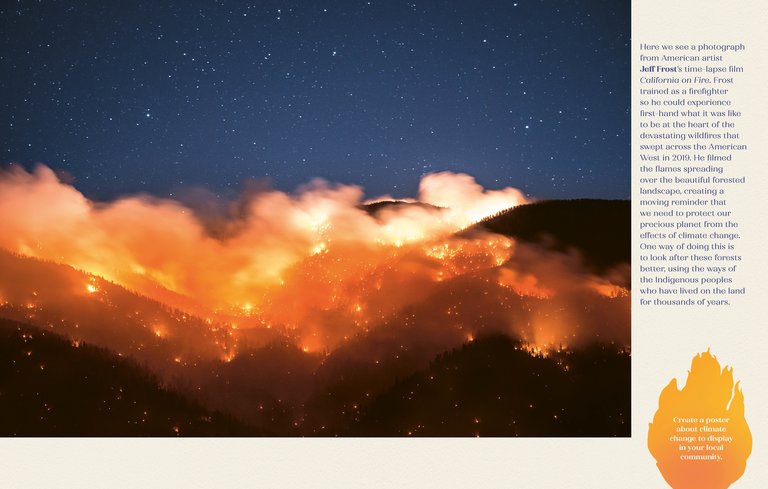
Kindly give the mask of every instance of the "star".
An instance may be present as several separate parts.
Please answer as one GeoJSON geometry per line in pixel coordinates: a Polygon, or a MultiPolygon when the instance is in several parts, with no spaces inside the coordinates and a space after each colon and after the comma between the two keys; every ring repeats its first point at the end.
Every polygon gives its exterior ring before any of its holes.
{"type": "Polygon", "coordinates": [[[547,197],[549,188],[528,179],[520,160],[538,161],[548,173],[569,175],[569,162],[547,157],[552,146],[595,169],[595,179],[587,182],[565,179],[562,192],[573,197],[626,197],[629,193],[629,166],[615,170],[616,154],[629,162],[629,2],[615,2],[606,13],[605,6],[489,1],[481,11],[461,2],[449,9],[437,2],[357,2],[342,0],[331,7],[276,8],[258,4],[224,8],[216,3],[196,9],[177,9],[165,1],[121,10],[106,7],[95,17],[86,4],[30,4],[3,22],[2,73],[15,73],[0,93],[0,165],[14,161],[31,168],[37,162],[78,175],[92,174],[81,191],[100,200],[141,191],[165,195],[181,181],[197,181],[215,191],[240,178],[270,175],[276,188],[290,190],[319,176],[331,181],[364,182],[366,195],[388,194],[395,188],[414,188],[418,182],[406,182],[426,159],[434,172],[446,169],[476,175],[481,184],[520,187],[531,194],[547,197]],[[610,15],[611,23],[582,26],[584,20],[610,15]],[[103,164],[101,181],[92,171],[103,164]],[[615,128],[607,138],[606,127],[615,128]]]}

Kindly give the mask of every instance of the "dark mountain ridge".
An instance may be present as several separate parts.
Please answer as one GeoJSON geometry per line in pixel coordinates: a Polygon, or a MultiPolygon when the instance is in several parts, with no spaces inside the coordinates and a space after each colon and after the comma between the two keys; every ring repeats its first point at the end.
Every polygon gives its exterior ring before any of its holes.
{"type": "Polygon", "coordinates": [[[581,254],[586,264],[598,272],[604,272],[617,265],[630,263],[631,255],[631,202],[626,200],[575,199],[577,200],[554,200],[542,201],[510,208],[488,217],[461,232],[460,235],[469,235],[478,231],[489,231],[524,241],[535,243],[553,251],[564,252],[575,250],[581,254]]]}

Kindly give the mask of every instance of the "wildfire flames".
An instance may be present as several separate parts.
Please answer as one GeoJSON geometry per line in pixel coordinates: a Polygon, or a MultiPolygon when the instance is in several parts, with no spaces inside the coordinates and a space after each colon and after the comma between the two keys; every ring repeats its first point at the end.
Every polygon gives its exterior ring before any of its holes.
{"type": "MultiPolygon", "coordinates": [[[[470,237],[457,237],[455,233],[484,217],[527,202],[518,189],[485,190],[468,175],[447,173],[429,174],[421,180],[417,205],[384,206],[375,213],[366,208],[362,189],[317,180],[291,194],[273,190],[246,193],[239,200],[227,204],[221,216],[212,217],[178,201],[142,195],[122,198],[111,203],[93,202],[42,165],[30,172],[14,166],[0,174],[0,247],[19,254],[68,265],[120,285],[175,308],[200,317],[236,339],[221,342],[223,360],[231,361],[236,353],[237,328],[280,328],[293,333],[304,352],[326,351],[421,304],[436,309],[461,341],[472,341],[481,306],[455,296],[448,305],[442,296],[449,283],[461,284],[492,300],[496,328],[511,330],[538,347],[576,343],[586,334],[581,315],[624,317],[615,331],[597,333],[628,344],[628,291],[606,279],[585,272],[577,261],[563,256],[552,258],[498,234],[478,233],[470,237]],[[527,319],[514,318],[513,307],[527,309],[527,319]]],[[[88,296],[99,297],[100,286],[93,280],[83,285],[88,296]]],[[[163,328],[153,327],[154,336],[163,340],[169,335],[163,328]]]]}

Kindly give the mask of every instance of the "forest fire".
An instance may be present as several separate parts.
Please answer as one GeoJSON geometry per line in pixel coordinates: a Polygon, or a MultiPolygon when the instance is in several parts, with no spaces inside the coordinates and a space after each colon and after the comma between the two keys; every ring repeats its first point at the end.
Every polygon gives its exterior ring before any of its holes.
{"type": "MultiPolygon", "coordinates": [[[[215,222],[197,217],[196,210],[174,201],[146,196],[127,197],[110,203],[92,202],[43,166],[31,173],[15,167],[0,174],[0,220],[3,224],[0,285],[2,318],[22,321],[71,338],[75,345],[95,344],[141,361],[171,384],[179,382],[187,392],[213,407],[259,423],[266,422],[250,411],[249,404],[265,395],[278,401],[273,409],[294,409],[297,420],[305,418],[304,404],[313,391],[329,384],[339,369],[368,379],[351,389],[355,396],[375,401],[369,392],[387,385],[385,380],[426,367],[435,356],[459,348],[487,348],[488,339],[500,335],[521,341],[514,349],[533,359],[550,361],[551,352],[603,341],[629,347],[629,315],[628,266],[620,263],[598,274],[576,253],[563,253],[482,228],[466,229],[477,220],[526,203],[518,190],[486,191],[467,175],[437,174],[423,177],[417,203],[383,200],[364,205],[360,188],[316,182],[294,194],[266,190],[243,198],[215,222]]],[[[318,426],[291,421],[288,426],[316,434],[328,434],[324,419],[318,426]]],[[[570,366],[559,353],[555,358],[559,371],[569,373],[570,366]]],[[[348,406],[335,414],[346,420],[348,406]]]]}
{"type": "MultiPolygon", "coordinates": [[[[374,217],[361,208],[361,189],[351,186],[332,186],[319,180],[294,196],[271,190],[231,205],[248,208],[244,216],[222,216],[216,227],[227,230],[223,239],[210,236],[204,223],[195,217],[195,211],[174,201],[146,196],[127,197],[108,204],[90,201],[68,184],[61,183],[50,169],[40,166],[31,174],[16,166],[0,174],[0,215],[6,231],[0,239],[0,246],[13,252],[66,264],[153,297],[158,284],[171,292],[192,298],[211,311],[242,309],[244,315],[258,314],[272,288],[284,286],[283,276],[312,258],[332,254],[334,250],[359,250],[357,257],[373,267],[397,258],[414,245],[426,244],[457,231],[482,216],[526,202],[517,190],[485,191],[466,175],[440,174],[426,176],[422,182],[420,198],[434,207],[384,210],[374,217]]],[[[447,241],[433,246],[426,254],[445,261],[449,271],[460,264],[451,258],[462,251],[447,241]]],[[[502,261],[496,238],[461,244],[472,247],[476,256],[486,253],[502,261]]],[[[349,270],[325,260],[326,280],[343,282],[349,270]]],[[[88,293],[96,293],[96,284],[86,284],[88,293]]]]}

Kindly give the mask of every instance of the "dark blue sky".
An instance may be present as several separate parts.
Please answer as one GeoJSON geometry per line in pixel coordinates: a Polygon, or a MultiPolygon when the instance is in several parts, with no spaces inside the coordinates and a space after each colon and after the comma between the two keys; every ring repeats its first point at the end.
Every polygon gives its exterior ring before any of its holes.
{"type": "Polygon", "coordinates": [[[276,188],[290,190],[314,177],[364,186],[367,194],[414,195],[421,174],[444,170],[469,173],[487,187],[515,186],[536,197],[630,197],[630,3],[616,0],[548,1],[269,1],[81,2],[3,2],[0,12],[0,164],[41,162],[72,175],[76,186],[91,197],[102,199],[142,191],[164,196],[190,185],[204,185],[218,194],[230,195],[249,177],[270,179],[276,188]]]}

